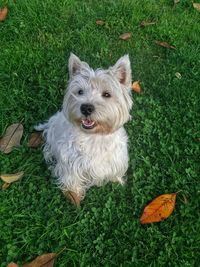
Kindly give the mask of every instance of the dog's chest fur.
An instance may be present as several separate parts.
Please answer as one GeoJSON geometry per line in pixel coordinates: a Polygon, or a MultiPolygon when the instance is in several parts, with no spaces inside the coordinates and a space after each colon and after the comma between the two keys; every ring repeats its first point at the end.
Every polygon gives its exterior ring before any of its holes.
{"type": "Polygon", "coordinates": [[[66,120],[62,112],[58,112],[49,120],[49,127],[46,135],[48,148],[56,158],[56,161],[63,163],[63,172],[67,173],[68,176],[78,176],[87,179],[91,184],[100,185],[108,180],[119,181],[126,171],[128,162],[127,143],[127,136],[124,128],[121,128],[117,131],[111,134],[106,135],[102,134],[93,134],[85,133],[80,130],[74,129],[74,126],[66,120]]]}
{"type": "Polygon", "coordinates": [[[75,145],[79,152],[82,157],[82,162],[88,162],[89,169],[88,170],[89,174],[91,172],[92,176],[98,177],[98,178],[103,180],[108,178],[110,179],[115,176],[120,177],[123,175],[126,170],[123,169],[125,168],[124,163],[124,158],[127,162],[127,139],[126,134],[123,128],[117,132],[107,135],[90,135],[84,134],[80,139],[80,135],[75,145]]]}

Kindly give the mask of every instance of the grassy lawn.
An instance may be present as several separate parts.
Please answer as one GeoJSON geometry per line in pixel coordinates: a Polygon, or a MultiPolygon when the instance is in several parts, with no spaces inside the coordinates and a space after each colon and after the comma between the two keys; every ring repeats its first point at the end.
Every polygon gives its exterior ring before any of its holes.
{"type": "Polygon", "coordinates": [[[200,254],[200,141],[196,140],[200,136],[200,13],[192,8],[192,1],[182,0],[175,7],[172,0],[138,0],[112,1],[50,0],[46,1],[32,0],[0,0],[0,6],[7,5],[10,11],[7,20],[0,23],[0,135],[10,124],[22,121],[25,128],[21,146],[8,155],[0,154],[1,173],[25,172],[24,177],[5,191],[0,191],[0,266],[5,267],[11,260],[21,264],[30,261],[40,254],[59,251],[66,247],[65,251],[57,258],[55,266],[61,267],[74,266],[92,266],[177,267],[190,267],[199,266],[200,254]],[[107,184],[106,186],[89,190],[81,208],[76,210],[55,186],[55,182],[47,168],[43,158],[41,148],[33,149],[27,147],[27,141],[34,125],[45,120],[61,107],[66,83],[68,78],[67,63],[70,50],[95,68],[101,66],[106,68],[115,62],[121,56],[128,53],[131,60],[134,80],[140,80],[144,94],[133,93],[134,107],[132,111],[133,119],[126,126],[129,136],[129,147],[130,161],[126,185],[107,184]],[[167,220],[157,224],[141,225],[139,219],[146,204],[157,195],[179,191],[175,211],[167,220]],[[155,40],[168,42],[177,49],[169,49],[158,46],[155,40]],[[124,42],[118,38],[123,32],[132,32],[132,37],[124,42]],[[156,24],[141,28],[139,23],[143,20],[155,21],[156,24]],[[95,22],[98,18],[107,22],[104,26],[97,26],[95,22]]]}

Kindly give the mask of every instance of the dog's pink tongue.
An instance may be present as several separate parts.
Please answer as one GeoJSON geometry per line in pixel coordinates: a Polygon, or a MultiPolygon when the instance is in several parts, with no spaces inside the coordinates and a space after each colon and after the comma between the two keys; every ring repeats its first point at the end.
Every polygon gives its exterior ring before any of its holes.
{"type": "Polygon", "coordinates": [[[89,126],[88,127],[93,125],[95,123],[91,120],[87,119],[83,119],[82,122],[85,126],[89,126]]]}

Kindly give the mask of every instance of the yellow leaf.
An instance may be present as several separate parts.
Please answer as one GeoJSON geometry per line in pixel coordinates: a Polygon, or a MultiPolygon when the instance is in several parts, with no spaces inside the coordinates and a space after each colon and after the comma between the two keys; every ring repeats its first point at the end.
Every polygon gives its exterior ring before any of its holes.
{"type": "Polygon", "coordinates": [[[39,256],[34,260],[33,261],[22,266],[23,267],[53,267],[55,259],[55,257],[58,255],[55,253],[47,253],[49,254],[44,254],[40,256],[39,256]]]}
{"type": "Polygon", "coordinates": [[[181,79],[182,77],[182,75],[178,72],[176,72],[175,75],[178,79],[181,79]]]}
{"type": "Polygon", "coordinates": [[[21,172],[14,174],[1,174],[0,177],[3,181],[7,183],[11,183],[16,181],[20,179],[24,174],[23,170],[22,172],[21,172]]]}
{"type": "Polygon", "coordinates": [[[0,10],[0,21],[4,21],[7,17],[8,13],[8,8],[6,7],[2,8],[0,10]]]}
{"type": "Polygon", "coordinates": [[[193,3],[193,8],[200,12],[200,3],[193,3]]]}
{"type": "Polygon", "coordinates": [[[103,26],[105,23],[105,21],[101,20],[96,20],[96,25],[103,26]]]}
{"type": "Polygon", "coordinates": [[[10,187],[11,183],[5,183],[2,185],[2,189],[3,191],[10,187]]]}
{"type": "Polygon", "coordinates": [[[23,132],[23,125],[19,123],[18,123],[10,125],[7,129],[3,137],[0,138],[0,151],[1,151],[6,154],[10,153],[11,152],[13,147],[18,146],[20,146],[20,142],[23,132]]]}
{"type": "Polygon", "coordinates": [[[145,20],[141,21],[140,25],[141,27],[145,27],[151,25],[153,25],[157,22],[147,21],[143,21],[145,20]]]}
{"type": "Polygon", "coordinates": [[[137,93],[141,93],[141,90],[140,81],[136,81],[132,83],[132,90],[136,92],[137,93]]]}
{"type": "Polygon", "coordinates": [[[146,206],[142,215],[140,219],[141,224],[145,224],[155,222],[159,222],[169,217],[173,211],[175,206],[176,197],[176,193],[171,193],[173,194],[165,194],[161,195],[156,198],[146,206]]]}
{"type": "Polygon", "coordinates": [[[123,40],[127,40],[131,37],[131,33],[129,32],[127,32],[122,34],[118,37],[123,40]]]}

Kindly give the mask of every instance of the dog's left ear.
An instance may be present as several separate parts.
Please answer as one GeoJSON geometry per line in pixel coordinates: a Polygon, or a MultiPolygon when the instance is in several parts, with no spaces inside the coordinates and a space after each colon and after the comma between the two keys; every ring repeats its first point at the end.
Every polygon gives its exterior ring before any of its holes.
{"type": "Polygon", "coordinates": [[[129,57],[128,55],[125,55],[119,59],[113,67],[111,67],[111,69],[115,76],[121,84],[122,84],[128,87],[130,86],[132,81],[131,72],[131,67],[129,57]]]}

